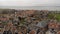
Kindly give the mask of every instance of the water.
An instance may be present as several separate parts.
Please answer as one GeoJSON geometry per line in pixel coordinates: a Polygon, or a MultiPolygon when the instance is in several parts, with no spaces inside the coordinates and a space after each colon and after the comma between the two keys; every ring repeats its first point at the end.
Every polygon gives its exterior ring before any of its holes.
{"type": "Polygon", "coordinates": [[[0,6],[0,8],[5,9],[15,9],[20,10],[18,9],[29,10],[52,10],[56,11],[54,10],[60,11],[60,6],[0,6]]]}

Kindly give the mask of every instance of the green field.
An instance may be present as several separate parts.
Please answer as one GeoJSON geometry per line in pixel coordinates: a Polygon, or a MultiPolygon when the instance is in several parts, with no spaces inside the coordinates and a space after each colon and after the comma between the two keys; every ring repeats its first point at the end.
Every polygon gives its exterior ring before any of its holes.
{"type": "Polygon", "coordinates": [[[54,14],[50,13],[52,14],[48,14],[48,19],[52,19],[50,18],[55,19],[58,21],[60,21],[60,14],[58,13],[52,13],[54,14]]]}

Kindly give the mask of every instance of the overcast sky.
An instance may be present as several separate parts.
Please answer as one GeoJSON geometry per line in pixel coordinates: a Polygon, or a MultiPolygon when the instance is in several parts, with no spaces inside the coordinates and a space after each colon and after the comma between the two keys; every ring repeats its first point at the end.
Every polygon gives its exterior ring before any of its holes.
{"type": "Polygon", "coordinates": [[[60,0],[0,0],[0,6],[60,6],[60,0]]]}

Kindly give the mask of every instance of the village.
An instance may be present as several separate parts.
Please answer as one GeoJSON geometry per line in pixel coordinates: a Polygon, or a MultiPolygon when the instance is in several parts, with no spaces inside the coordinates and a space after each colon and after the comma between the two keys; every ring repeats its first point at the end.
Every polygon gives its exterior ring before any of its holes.
{"type": "Polygon", "coordinates": [[[60,12],[59,11],[55,11],[41,10],[17,10],[11,9],[5,10],[7,9],[3,10],[0,10],[0,34],[60,34],[60,22],[59,18],[60,12]],[[56,13],[57,15],[59,17],[56,17],[56,13]],[[54,14],[55,14],[55,15],[54,16],[54,14]]]}

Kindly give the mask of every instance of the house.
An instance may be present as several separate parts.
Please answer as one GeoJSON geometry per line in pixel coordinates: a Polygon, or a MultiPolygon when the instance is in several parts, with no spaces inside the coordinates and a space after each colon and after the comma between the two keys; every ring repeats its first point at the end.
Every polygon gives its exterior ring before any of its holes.
{"type": "Polygon", "coordinates": [[[40,21],[36,26],[42,28],[46,27],[48,24],[48,20],[42,20],[44,21],[40,21]]]}
{"type": "Polygon", "coordinates": [[[34,30],[32,30],[28,33],[31,34],[36,34],[36,31],[34,30]]]}
{"type": "Polygon", "coordinates": [[[60,31],[58,31],[57,34],[60,34],[60,31]]]}
{"type": "Polygon", "coordinates": [[[48,30],[50,33],[54,33],[54,34],[59,31],[59,26],[58,21],[57,23],[54,19],[54,21],[49,22],[48,26],[48,30]]]}
{"type": "Polygon", "coordinates": [[[48,29],[47,30],[48,26],[47,26],[49,21],[48,20],[44,20],[40,22],[35,26],[39,29],[40,29],[41,32],[38,33],[45,33],[48,29]]]}
{"type": "Polygon", "coordinates": [[[22,34],[23,33],[19,31],[18,34],[22,34]]]}

